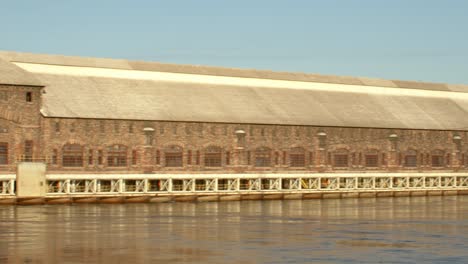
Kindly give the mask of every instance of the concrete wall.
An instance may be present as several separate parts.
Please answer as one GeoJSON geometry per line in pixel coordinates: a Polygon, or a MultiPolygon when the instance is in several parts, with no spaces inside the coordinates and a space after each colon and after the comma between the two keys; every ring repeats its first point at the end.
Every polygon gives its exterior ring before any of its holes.
{"type": "Polygon", "coordinates": [[[46,177],[46,167],[45,163],[22,162],[18,164],[17,170],[16,193],[18,198],[25,197],[45,197],[47,188],[46,177]]]}

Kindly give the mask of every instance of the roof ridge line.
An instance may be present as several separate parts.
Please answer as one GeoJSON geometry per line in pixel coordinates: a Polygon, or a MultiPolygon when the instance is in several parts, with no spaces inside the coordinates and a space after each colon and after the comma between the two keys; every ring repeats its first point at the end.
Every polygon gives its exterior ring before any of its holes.
{"type": "Polygon", "coordinates": [[[385,87],[392,88],[402,88],[428,90],[450,91],[451,89],[455,89],[459,92],[468,92],[468,85],[460,84],[452,84],[406,80],[396,80],[366,77],[359,77],[319,74],[313,73],[278,71],[259,69],[248,69],[229,67],[221,67],[205,65],[178,64],[174,63],[110,58],[87,57],[64,55],[57,55],[17,52],[0,51],[0,58],[4,57],[8,57],[10,61],[39,64],[63,66],[86,67],[112,69],[137,70],[151,72],[168,72],[219,76],[278,80],[341,84],[385,87]]]}

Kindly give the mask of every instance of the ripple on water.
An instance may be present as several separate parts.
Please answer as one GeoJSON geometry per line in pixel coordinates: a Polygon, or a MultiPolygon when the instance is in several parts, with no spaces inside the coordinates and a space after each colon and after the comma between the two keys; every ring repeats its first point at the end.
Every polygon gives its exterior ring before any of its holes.
{"type": "Polygon", "coordinates": [[[468,243],[468,197],[439,197],[372,199],[364,201],[339,200],[331,201],[264,201],[200,204],[152,204],[59,206],[4,207],[0,212],[0,263],[74,263],[78,262],[97,263],[288,263],[411,263],[424,262],[463,263],[468,257],[465,247],[468,243]]]}

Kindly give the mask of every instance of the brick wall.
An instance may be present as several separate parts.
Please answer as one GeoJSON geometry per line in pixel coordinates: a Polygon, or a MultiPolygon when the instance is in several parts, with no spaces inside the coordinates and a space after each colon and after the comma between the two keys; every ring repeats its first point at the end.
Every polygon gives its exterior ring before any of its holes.
{"type": "Polygon", "coordinates": [[[8,165],[0,165],[0,173],[10,173],[15,171],[15,161],[25,155],[27,141],[32,142],[33,159],[47,158],[49,173],[143,173],[152,172],[167,173],[272,172],[319,171],[323,172],[340,171],[382,171],[463,170],[467,161],[465,157],[467,132],[388,129],[316,127],[265,125],[138,121],[53,118],[42,117],[40,113],[41,103],[41,89],[37,87],[14,86],[0,85],[0,143],[8,146],[8,165]],[[63,167],[64,146],[79,146],[81,155],[80,167],[63,167]],[[182,149],[182,167],[166,167],[165,151],[182,149]],[[205,166],[205,154],[208,149],[214,150],[221,149],[221,166],[215,167],[205,166]],[[124,166],[109,166],[110,162],[122,162],[116,158],[108,161],[109,155],[122,147],[126,147],[126,157],[124,166]],[[416,166],[410,167],[405,164],[407,154],[412,156],[416,166]],[[342,159],[345,155],[346,166],[337,166],[337,159],[342,159]],[[457,145],[453,139],[457,134],[461,139],[457,145]],[[30,103],[27,99],[27,93],[31,93],[30,103]],[[390,139],[392,134],[397,135],[396,140],[390,139]],[[431,165],[441,163],[436,167],[431,165]]]}
{"type": "MultiPolygon", "coordinates": [[[[429,170],[457,170],[462,169],[459,165],[464,151],[463,144],[460,153],[453,141],[454,133],[449,131],[406,130],[384,129],[286,126],[196,123],[178,122],[150,122],[140,121],[44,118],[42,130],[46,156],[51,157],[56,150],[58,163],[49,166],[49,171],[57,173],[67,172],[126,173],[139,173],[156,171],[160,173],[219,172],[247,172],[326,171],[366,171],[429,170]],[[60,158],[65,144],[78,144],[83,146],[84,167],[72,168],[63,168],[60,158]],[[122,167],[107,167],[108,148],[114,145],[123,145],[127,147],[127,165],[122,167]],[[164,152],[173,145],[183,150],[183,167],[167,167],[164,152]],[[217,147],[222,149],[221,167],[212,168],[204,166],[204,153],[208,147],[217,147]],[[271,165],[266,167],[255,167],[256,151],[261,148],[271,151],[271,165]],[[291,167],[290,161],[292,150],[303,150],[306,165],[299,167],[291,167]],[[335,154],[344,154],[348,155],[348,167],[334,167],[335,154]],[[417,167],[405,167],[405,155],[412,150],[416,152],[417,167]],[[443,166],[432,168],[432,153],[437,150],[443,155],[443,166]],[[152,137],[152,144],[148,144],[147,136],[143,130],[146,126],[155,130],[147,135],[152,137]],[[366,158],[376,160],[376,167],[366,166],[366,158]],[[103,155],[103,161],[101,165],[96,161],[100,150],[103,155]],[[245,136],[238,137],[234,131],[244,130],[245,136]],[[395,142],[390,139],[391,133],[399,136],[395,142]],[[319,132],[326,133],[321,143],[319,132]],[[89,155],[92,155],[93,163],[89,165],[89,155]]],[[[459,135],[465,140],[466,131],[459,135]]]]}
{"type": "Polygon", "coordinates": [[[8,144],[8,164],[0,164],[0,171],[12,172],[16,169],[14,165],[17,158],[19,158],[25,155],[25,145],[26,141],[30,142],[32,147],[31,159],[41,156],[42,150],[42,144],[40,127],[42,118],[40,114],[41,100],[41,88],[37,87],[18,86],[6,85],[0,85],[0,143],[8,144]]]}

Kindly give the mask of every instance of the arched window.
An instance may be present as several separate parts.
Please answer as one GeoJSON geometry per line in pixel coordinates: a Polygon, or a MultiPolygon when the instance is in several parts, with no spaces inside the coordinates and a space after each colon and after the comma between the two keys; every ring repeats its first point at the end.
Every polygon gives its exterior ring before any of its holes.
{"type": "Polygon", "coordinates": [[[305,151],[304,149],[300,147],[295,147],[297,148],[292,148],[289,155],[290,161],[290,166],[293,167],[305,167],[305,151]]]}
{"type": "Polygon", "coordinates": [[[108,146],[107,149],[107,165],[110,167],[126,167],[127,165],[127,147],[123,145],[119,145],[115,144],[117,145],[108,146]]]}
{"type": "Polygon", "coordinates": [[[0,165],[7,165],[8,163],[8,143],[0,142],[0,165]]]}
{"type": "Polygon", "coordinates": [[[350,166],[349,165],[349,154],[347,149],[339,149],[335,151],[333,158],[333,166],[336,167],[341,168],[350,166]]]}
{"type": "Polygon", "coordinates": [[[81,145],[77,144],[68,144],[63,147],[62,156],[62,166],[65,167],[82,167],[83,165],[83,148],[81,145]]]}
{"type": "Polygon", "coordinates": [[[260,147],[255,150],[255,166],[258,167],[270,167],[271,165],[271,149],[266,147],[260,147]]]}
{"type": "Polygon", "coordinates": [[[376,150],[369,150],[365,155],[365,166],[368,167],[372,168],[373,167],[378,167],[379,165],[378,159],[379,159],[378,151],[376,150]]]}
{"type": "Polygon", "coordinates": [[[434,167],[443,167],[444,165],[444,152],[441,150],[434,150],[431,154],[431,166],[434,167]]]}
{"type": "Polygon", "coordinates": [[[417,167],[417,152],[414,150],[409,150],[405,152],[404,165],[406,167],[417,167]]]}
{"type": "Polygon", "coordinates": [[[205,149],[204,162],[205,167],[221,167],[222,165],[222,149],[219,147],[213,146],[211,146],[205,149]]]}
{"type": "Polygon", "coordinates": [[[165,158],[165,166],[168,167],[182,167],[183,165],[183,150],[181,147],[174,145],[167,147],[164,152],[165,158]]]}

